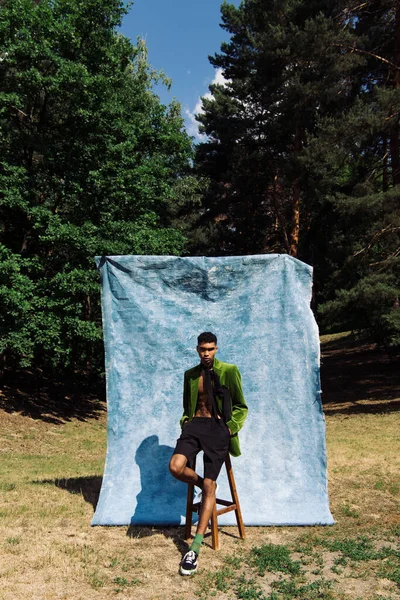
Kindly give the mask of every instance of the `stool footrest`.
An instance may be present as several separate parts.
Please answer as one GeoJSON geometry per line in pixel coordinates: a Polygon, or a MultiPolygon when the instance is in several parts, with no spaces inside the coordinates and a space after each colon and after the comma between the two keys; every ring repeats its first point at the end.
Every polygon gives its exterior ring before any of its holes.
{"type": "Polygon", "coordinates": [[[235,503],[231,500],[232,501],[220,499],[217,498],[216,500],[216,504],[224,505],[225,506],[229,506],[235,503]]]}
{"type": "Polygon", "coordinates": [[[237,506],[236,504],[232,504],[232,505],[226,507],[222,509],[218,509],[216,512],[216,514],[217,516],[230,512],[234,510],[237,510],[237,506]]]}

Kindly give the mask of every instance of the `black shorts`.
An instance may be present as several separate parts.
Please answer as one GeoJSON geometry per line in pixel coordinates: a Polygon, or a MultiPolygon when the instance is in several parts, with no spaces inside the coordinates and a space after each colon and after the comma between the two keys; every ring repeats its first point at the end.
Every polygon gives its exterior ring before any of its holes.
{"type": "Polygon", "coordinates": [[[204,453],[204,477],[216,481],[229,450],[230,436],[229,429],[222,419],[203,417],[194,417],[192,421],[188,422],[184,427],[173,454],[181,454],[187,457],[189,463],[191,463],[194,457],[202,450],[204,453]]]}

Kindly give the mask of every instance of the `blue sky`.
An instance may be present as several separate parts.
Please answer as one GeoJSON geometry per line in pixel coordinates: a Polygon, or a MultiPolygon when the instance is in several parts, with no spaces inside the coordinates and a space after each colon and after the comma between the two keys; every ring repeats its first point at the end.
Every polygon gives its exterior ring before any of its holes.
{"type": "MultiPolygon", "coordinates": [[[[170,92],[164,87],[156,89],[163,103],[168,103],[175,97],[182,105],[182,110],[188,132],[197,137],[197,128],[193,116],[200,106],[199,98],[208,92],[208,85],[214,80],[222,81],[222,77],[208,61],[208,56],[220,51],[221,42],[229,39],[228,35],[220,26],[220,0],[135,0],[129,14],[125,17],[121,31],[135,43],[138,36],[146,40],[151,66],[157,70],[161,69],[173,80],[170,92]]],[[[239,0],[231,0],[231,4],[239,5],[239,0]]]]}

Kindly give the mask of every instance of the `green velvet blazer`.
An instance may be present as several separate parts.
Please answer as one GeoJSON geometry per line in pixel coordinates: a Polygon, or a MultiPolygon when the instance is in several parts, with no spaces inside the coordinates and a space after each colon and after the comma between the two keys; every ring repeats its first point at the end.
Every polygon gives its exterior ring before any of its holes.
{"type": "MultiPolygon", "coordinates": [[[[241,376],[239,371],[236,365],[222,362],[214,358],[213,370],[219,376],[221,385],[225,385],[229,390],[232,404],[232,415],[230,420],[226,424],[232,433],[230,444],[229,451],[232,456],[237,456],[241,455],[238,433],[245,421],[248,410],[242,391],[241,376]]],[[[198,386],[202,368],[201,363],[185,372],[184,377],[183,404],[183,415],[180,422],[182,428],[186,421],[193,419],[196,409],[198,394],[198,386]]],[[[222,411],[222,398],[217,397],[218,408],[222,411]]]]}

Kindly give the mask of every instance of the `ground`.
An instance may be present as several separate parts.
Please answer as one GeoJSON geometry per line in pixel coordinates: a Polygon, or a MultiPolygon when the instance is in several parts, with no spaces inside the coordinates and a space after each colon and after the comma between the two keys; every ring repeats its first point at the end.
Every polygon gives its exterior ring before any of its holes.
{"type": "Polygon", "coordinates": [[[322,599],[329,600],[400,600],[400,530],[399,491],[400,371],[398,362],[373,346],[350,335],[322,337],[322,382],[326,420],[330,504],[336,523],[333,527],[247,527],[245,540],[238,540],[235,528],[222,528],[220,552],[212,551],[208,537],[202,551],[199,571],[192,579],[178,576],[177,566],[185,545],[182,528],[89,527],[100,486],[106,446],[106,415],[104,403],[95,392],[87,394],[83,404],[74,395],[47,385],[37,388],[28,374],[17,382],[7,381],[0,391],[1,462],[0,467],[0,598],[6,600],[94,599],[187,600],[227,599],[258,600],[322,599]]]}

